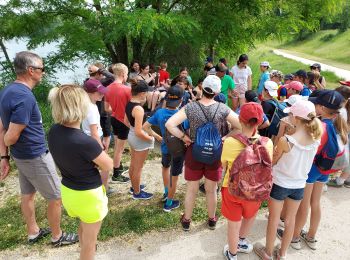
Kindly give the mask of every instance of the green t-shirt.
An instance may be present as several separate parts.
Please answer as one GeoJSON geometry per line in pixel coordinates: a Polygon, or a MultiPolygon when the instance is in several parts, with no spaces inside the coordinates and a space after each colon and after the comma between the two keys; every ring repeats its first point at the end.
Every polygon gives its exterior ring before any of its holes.
{"type": "Polygon", "coordinates": [[[233,90],[235,88],[235,84],[233,80],[229,75],[225,75],[222,79],[221,77],[221,94],[222,92],[225,96],[228,101],[228,94],[229,90],[233,90]]]}

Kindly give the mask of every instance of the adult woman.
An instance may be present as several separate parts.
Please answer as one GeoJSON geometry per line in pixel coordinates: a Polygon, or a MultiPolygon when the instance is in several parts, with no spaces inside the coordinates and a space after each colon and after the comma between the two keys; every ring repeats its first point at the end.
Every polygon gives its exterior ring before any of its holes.
{"type": "Polygon", "coordinates": [[[81,121],[87,116],[89,103],[91,103],[88,96],[82,88],[71,85],[62,85],[64,86],[53,88],[50,92],[49,97],[52,107],[52,115],[56,124],[51,127],[48,137],[49,148],[56,164],[60,170],[62,177],[62,183],[61,190],[63,206],[71,217],[76,217],[80,219],[79,233],[80,247],[81,245],[80,259],[94,259],[97,238],[102,222],[108,211],[106,193],[101,180],[101,176],[97,166],[103,171],[111,171],[113,167],[113,161],[102,149],[100,144],[93,138],[83,133],[80,129],[81,121]]]}
{"type": "Polygon", "coordinates": [[[237,63],[231,70],[236,88],[235,92],[237,92],[238,96],[233,97],[232,101],[233,105],[233,109],[235,112],[239,105],[241,105],[246,102],[245,101],[245,92],[252,89],[252,72],[249,66],[248,65],[248,55],[244,54],[242,54],[237,61],[237,63]]]}
{"type": "Polygon", "coordinates": [[[229,122],[232,128],[240,128],[240,124],[237,115],[225,105],[215,101],[214,96],[221,91],[221,80],[217,76],[209,75],[203,82],[203,96],[201,100],[197,102],[193,102],[188,104],[167,121],[166,126],[170,133],[184,141],[188,147],[185,157],[185,178],[187,182],[187,188],[185,202],[185,212],[181,219],[181,223],[184,230],[189,230],[193,208],[194,208],[196,196],[199,187],[199,183],[203,176],[205,177],[205,185],[208,215],[208,225],[210,229],[215,229],[217,219],[215,215],[217,200],[216,187],[217,189],[217,183],[221,178],[222,169],[220,159],[210,165],[202,163],[194,159],[192,155],[192,144],[195,140],[197,128],[208,121],[206,118],[213,118],[212,121],[223,137],[227,134],[227,128],[226,121],[229,122]],[[180,130],[177,126],[184,122],[188,118],[190,125],[190,136],[188,136],[180,130]]]}
{"type": "Polygon", "coordinates": [[[146,102],[147,100],[147,106],[150,111],[154,110],[157,104],[159,97],[160,92],[155,89],[155,83],[156,73],[151,74],[150,71],[150,66],[147,64],[141,64],[140,67],[140,71],[137,78],[135,79],[144,81],[148,84],[149,88],[149,93],[147,93],[146,102]]]}
{"type": "Polygon", "coordinates": [[[149,89],[147,83],[144,81],[136,81],[134,80],[130,83],[132,84],[131,89],[132,98],[131,99],[126,106],[125,112],[126,114],[126,124],[130,125],[130,129],[128,137],[128,142],[130,146],[131,150],[131,158],[129,171],[132,187],[131,191],[133,192],[133,199],[138,200],[145,200],[153,198],[153,194],[143,191],[140,186],[141,176],[143,165],[146,158],[148,154],[148,149],[153,149],[154,145],[154,137],[147,134],[142,128],[145,119],[144,115],[145,115],[142,105],[146,101],[146,97],[149,89]]]}
{"type": "Polygon", "coordinates": [[[140,65],[138,61],[134,60],[133,60],[130,65],[129,81],[130,80],[138,77],[138,75],[140,72],[140,65]]]}

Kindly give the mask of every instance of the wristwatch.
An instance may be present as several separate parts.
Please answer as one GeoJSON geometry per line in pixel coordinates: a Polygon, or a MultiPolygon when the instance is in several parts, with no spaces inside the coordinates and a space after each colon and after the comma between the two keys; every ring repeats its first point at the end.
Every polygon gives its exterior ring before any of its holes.
{"type": "Polygon", "coordinates": [[[1,158],[0,156],[1,160],[6,159],[6,160],[10,160],[10,156],[8,155],[4,155],[6,156],[1,156],[1,158]]]}

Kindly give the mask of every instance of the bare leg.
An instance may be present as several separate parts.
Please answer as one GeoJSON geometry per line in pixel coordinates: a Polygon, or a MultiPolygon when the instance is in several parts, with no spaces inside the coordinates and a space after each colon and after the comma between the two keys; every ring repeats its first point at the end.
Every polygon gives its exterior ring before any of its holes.
{"type": "Polygon", "coordinates": [[[132,186],[136,194],[140,193],[141,174],[142,172],[143,165],[147,157],[148,153],[148,149],[144,151],[136,151],[133,149],[131,149],[131,160],[130,164],[131,166],[129,170],[130,177],[132,186]]]}
{"type": "Polygon", "coordinates": [[[119,168],[121,160],[125,145],[126,141],[127,140],[121,140],[116,137],[118,136],[114,136],[115,143],[114,148],[114,168],[119,168]]]}
{"type": "Polygon", "coordinates": [[[266,252],[268,256],[272,256],[273,252],[276,235],[277,230],[280,217],[280,213],[281,213],[284,202],[285,201],[280,201],[270,198],[268,203],[269,213],[268,223],[267,227],[266,236],[266,252]]]}
{"type": "Polygon", "coordinates": [[[232,97],[232,110],[235,111],[236,111],[239,105],[239,98],[238,97],[234,97],[233,99],[232,97]]]}
{"type": "Polygon", "coordinates": [[[212,181],[206,178],[205,179],[205,184],[206,198],[208,214],[209,218],[214,218],[215,216],[216,209],[217,203],[217,191],[216,193],[217,186],[217,182],[212,181]]]}
{"type": "Polygon", "coordinates": [[[163,167],[162,168],[162,175],[164,187],[168,187],[166,188],[170,189],[170,167],[167,168],[163,167]]]}
{"type": "Polygon", "coordinates": [[[299,238],[300,236],[301,231],[306,223],[309,211],[311,196],[314,184],[306,184],[304,192],[304,197],[300,204],[299,208],[297,212],[295,224],[294,233],[293,238],[299,238]]]}
{"type": "Polygon", "coordinates": [[[39,228],[36,221],[35,216],[35,206],[34,202],[35,192],[31,194],[21,195],[21,209],[26,223],[27,229],[27,234],[30,235],[34,235],[38,233],[39,232],[39,228]]]}
{"type": "Polygon", "coordinates": [[[82,223],[80,222],[78,230],[79,242],[80,248],[82,248],[83,240],[83,234],[82,236],[83,228],[82,223]]]}
{"type": "Polygon", "coordinates": [[[99,232],[101,225],[102,221],[90,224],[82,222],[81,221],[82,228],[82,236],[83,242],[81,245],[80,259],[83,260],[93,260],[95,255],[97,239],[97,236],[99,232]]]}
{"type": "Polygon", "coordinates": [[[316,182],[314,185],[311,197],[311,209],[310,226],[308,234],[308,237],[313,238],[316,236],[317,231],[321,218],[321,207],[320,202],[323,189],[324,183],[316,182]]]}
{"type": "Polygon", "coordinates": [[[280,219],[283,220],[286,218],[286,211],[285,204],[282,209],[282,210],[281,214],[280,219]]]}
{"type": "Polygon", "coordinates": [[[154,91],[152,97],[152,105],[151,110],[152,112],[155,108],[157,104],[159,98],[160,92],[158,91],[154,91]]]}
{"type": "Polygon", "coordinates": [[[239,237],[242,238],[247,238],[254,223],[256,216],[256,214],[254,217],[247,219],[243,218],[239,233],[239,237]]]}
{"type": "Polygon", "coordinates": [[[239,239],[239,234],[241,225],[241,221],[234,222],[229,220],[227,220],[228,222],[227,234],[228,240],[229,250],[231,254],[236,254],[237,252],[238,243],[239,239]]]}
{"type": "Polygon", "coordinates": [[[60,227],[61,215],[61,208],[62,202],[61,204],[61,199],[57,199],[59,200],[50,200],[48,203],[47,215],[49,224],[52,232],[52,238],[55,240],[59,239],[61,237],[62,233],[62,231],[60,227]]]}
{"type": "Polygon", "coordinates": [[[244,97],[242,99],[240,96],[239,101],[240,106],[241,106],[246,103],[246,101],[244,97]]]}
{"type": "Polygon", "coordinates": [[[195,202],[199,187],[199,180],[197,181],[187,181],[187,187],[185,199],[185,213],[184,215],[185,219],[190,219],[192,216],[193,209],[195,205],[195,202]]]}

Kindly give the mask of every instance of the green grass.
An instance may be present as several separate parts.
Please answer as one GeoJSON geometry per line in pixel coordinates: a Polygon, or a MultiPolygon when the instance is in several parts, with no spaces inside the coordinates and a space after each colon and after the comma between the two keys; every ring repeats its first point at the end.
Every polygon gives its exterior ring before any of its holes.
{"type": "Polygon", "coordinates": [[[339,34],[337,30],[323,30],[311,35],[306,39],[302,41],[289,41],[283,44],[277,43],[274,47],[290,50],[291,51],[306,54],[302,57],[309,58],[313,58],[327,64],[341,67],[341,68],[350,70],[350,30],[339,34]]]}
{"type": "MultiPolygon", "coordinates": [[[[289,59],[283,57],[275,54],[272,52],[272,48],[262,45],[258,45],[256,49],[251,51],[248,53],[250,60],[249,66],[251,67],[253,74],[253,87],[257,87],[260,75],[259,65],[261,61],[269,61],[270,65],[271,65],[271,69],[276,69],[281,71],[285,74],[293,73],[299,69],[304,69],[309,72],[309,66],[299,62],[289,59]]],[[[326,77],[327,83],[327,88],[334,88],[340,85],[337,82],[341,79],[331,72],[325,71],[321,74],[326,77]]]]}

